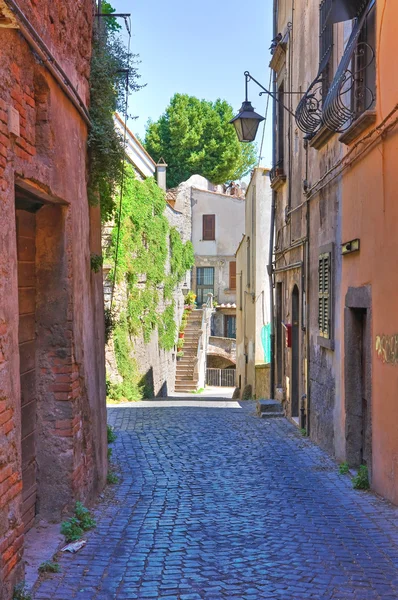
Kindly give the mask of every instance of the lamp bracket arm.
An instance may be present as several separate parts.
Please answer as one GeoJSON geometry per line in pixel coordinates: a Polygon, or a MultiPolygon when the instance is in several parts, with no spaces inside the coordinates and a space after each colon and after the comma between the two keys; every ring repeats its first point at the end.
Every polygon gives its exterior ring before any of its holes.
{"type": "Polygon", "coordinates": [[[268,95],[272,98],[284,108],[291,116],[295,117],[295,114],[287,107],[284,104],[278,97],[267,89],[259,82],[247,71],[244,72],[246,84],[246,102],[247,100],[247,94],[248,82],[251,80],[261,88],[264,91],[260,92],[260,96],[264,94],[264,93],[268,95]]]}

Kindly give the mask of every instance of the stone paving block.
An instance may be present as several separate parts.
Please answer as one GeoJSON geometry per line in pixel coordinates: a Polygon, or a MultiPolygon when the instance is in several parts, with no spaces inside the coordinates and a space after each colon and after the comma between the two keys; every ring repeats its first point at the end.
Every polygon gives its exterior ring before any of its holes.
{"type": "Polygon", "coordinates": [[[113,455],[122,480],[95,510],[98,527],[87,535],[87,544],[77,555],[60,557],[61,573],[50,575],[37,586],[33,600],[133,600],[234,600],[398,600],[398,510],[371,494],[353,490],[349,478],[338,475],[338,467],[323,451],[301,435],[295,427],[283,418],[263,421],[255,416],[255,403],[248,402],[239,410],[188,407],[168,408],[166,400],[163,408],[110,408],[109,420],[118,432],[113,455]]]}

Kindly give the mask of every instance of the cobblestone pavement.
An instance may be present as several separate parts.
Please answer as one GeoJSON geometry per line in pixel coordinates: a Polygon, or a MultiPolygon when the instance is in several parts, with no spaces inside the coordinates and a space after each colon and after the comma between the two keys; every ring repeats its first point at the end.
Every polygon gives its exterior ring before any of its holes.
{"type": "Polygon", "coordinates": [[[186,600],[257,599],[292,600],[317,599],[349,600],[398,599],[398,510],[367,492],[353,491],[349,476],[340,476],[335,463],[284,419],[262,420],[255,416],[253,403],[247,403],[243,409],[195,408],[112,408],[109,412],[110,421],[119,432],[113,451],[122,475],[121,485],[116,486],[112,495],[97,508],[98,527],[88,535],[87,545],[76,555],[63,555],[60,561],[62,571],[42,582],[34,597],[38,600],[67,600],[78,597],[85,600],[138,599],[186,600]]]}

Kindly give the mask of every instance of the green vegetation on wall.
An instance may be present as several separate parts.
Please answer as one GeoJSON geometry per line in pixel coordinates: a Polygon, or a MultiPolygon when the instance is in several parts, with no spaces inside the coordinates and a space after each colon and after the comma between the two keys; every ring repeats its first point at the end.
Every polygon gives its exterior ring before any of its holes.
{"type": "MultiPolygon", "coordinates": [[[[123,383],[110,386],[109,396],[116,400],[123,398],[135,400],[152,393],[146,387],[146,383],[140,379],[137,366],[131,358],[132,338],[143,335],[144,342],[148,343],[154,330],[158,329],[160,347],[166,350],[172,350],[176,340],[177,327],[174,318],[175,307],[172,295],[174,289],[194,263],[194,254],[191,242],[183,243],[178,231],[170,226],[164,212],[166,205],[164,193],[151,177],[141,182],[136,178],[133,169],[126,165],[126,176],[121,213],[116,273],[112,270],[110,277],[115,277],[116,284],[125,284],[127,293],[127,305],[116,326],[113,337],[118,370],[123,379],[123,383]]],[[[107,259],[114,265],[117,245],[118,229],[115,225],[112,232],[110,245],[107,251],[107,259]]]]}

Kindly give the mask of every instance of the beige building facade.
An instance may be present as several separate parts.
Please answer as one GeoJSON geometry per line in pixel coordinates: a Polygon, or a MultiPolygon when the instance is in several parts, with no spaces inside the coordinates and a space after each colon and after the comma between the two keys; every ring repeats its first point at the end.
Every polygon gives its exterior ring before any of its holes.
{"type": "Polygon", "coordinates": [[[270,288],[267,270],[267,251],[269,243],[272,194],[268,170],[261,167],[254,170],[246,193],[245,212],[245,231],[236,253],[237,279],[237,309],[236,342],[237,361],[236,383],[242,394],[246,388],[255,398],[269,398],[270,356],[270,288]]]}
{"type": "Polygon", "coordinates": [[[195,264],[192,275],[192,287],[197,295],[198,306],[205,302],[209,293],[213,294],[216,307],[216,312],[212,321],[212,335],[218,337],[235,338],[236,334],[236,261],[235,254],[236,248],[244,232],[245,212],[245,198],[235,193],[226,193],[221,186],[215,186],[202,177],[194,176],[189,179],[192,210],[192,239],[195,255],[195,264]]]}

